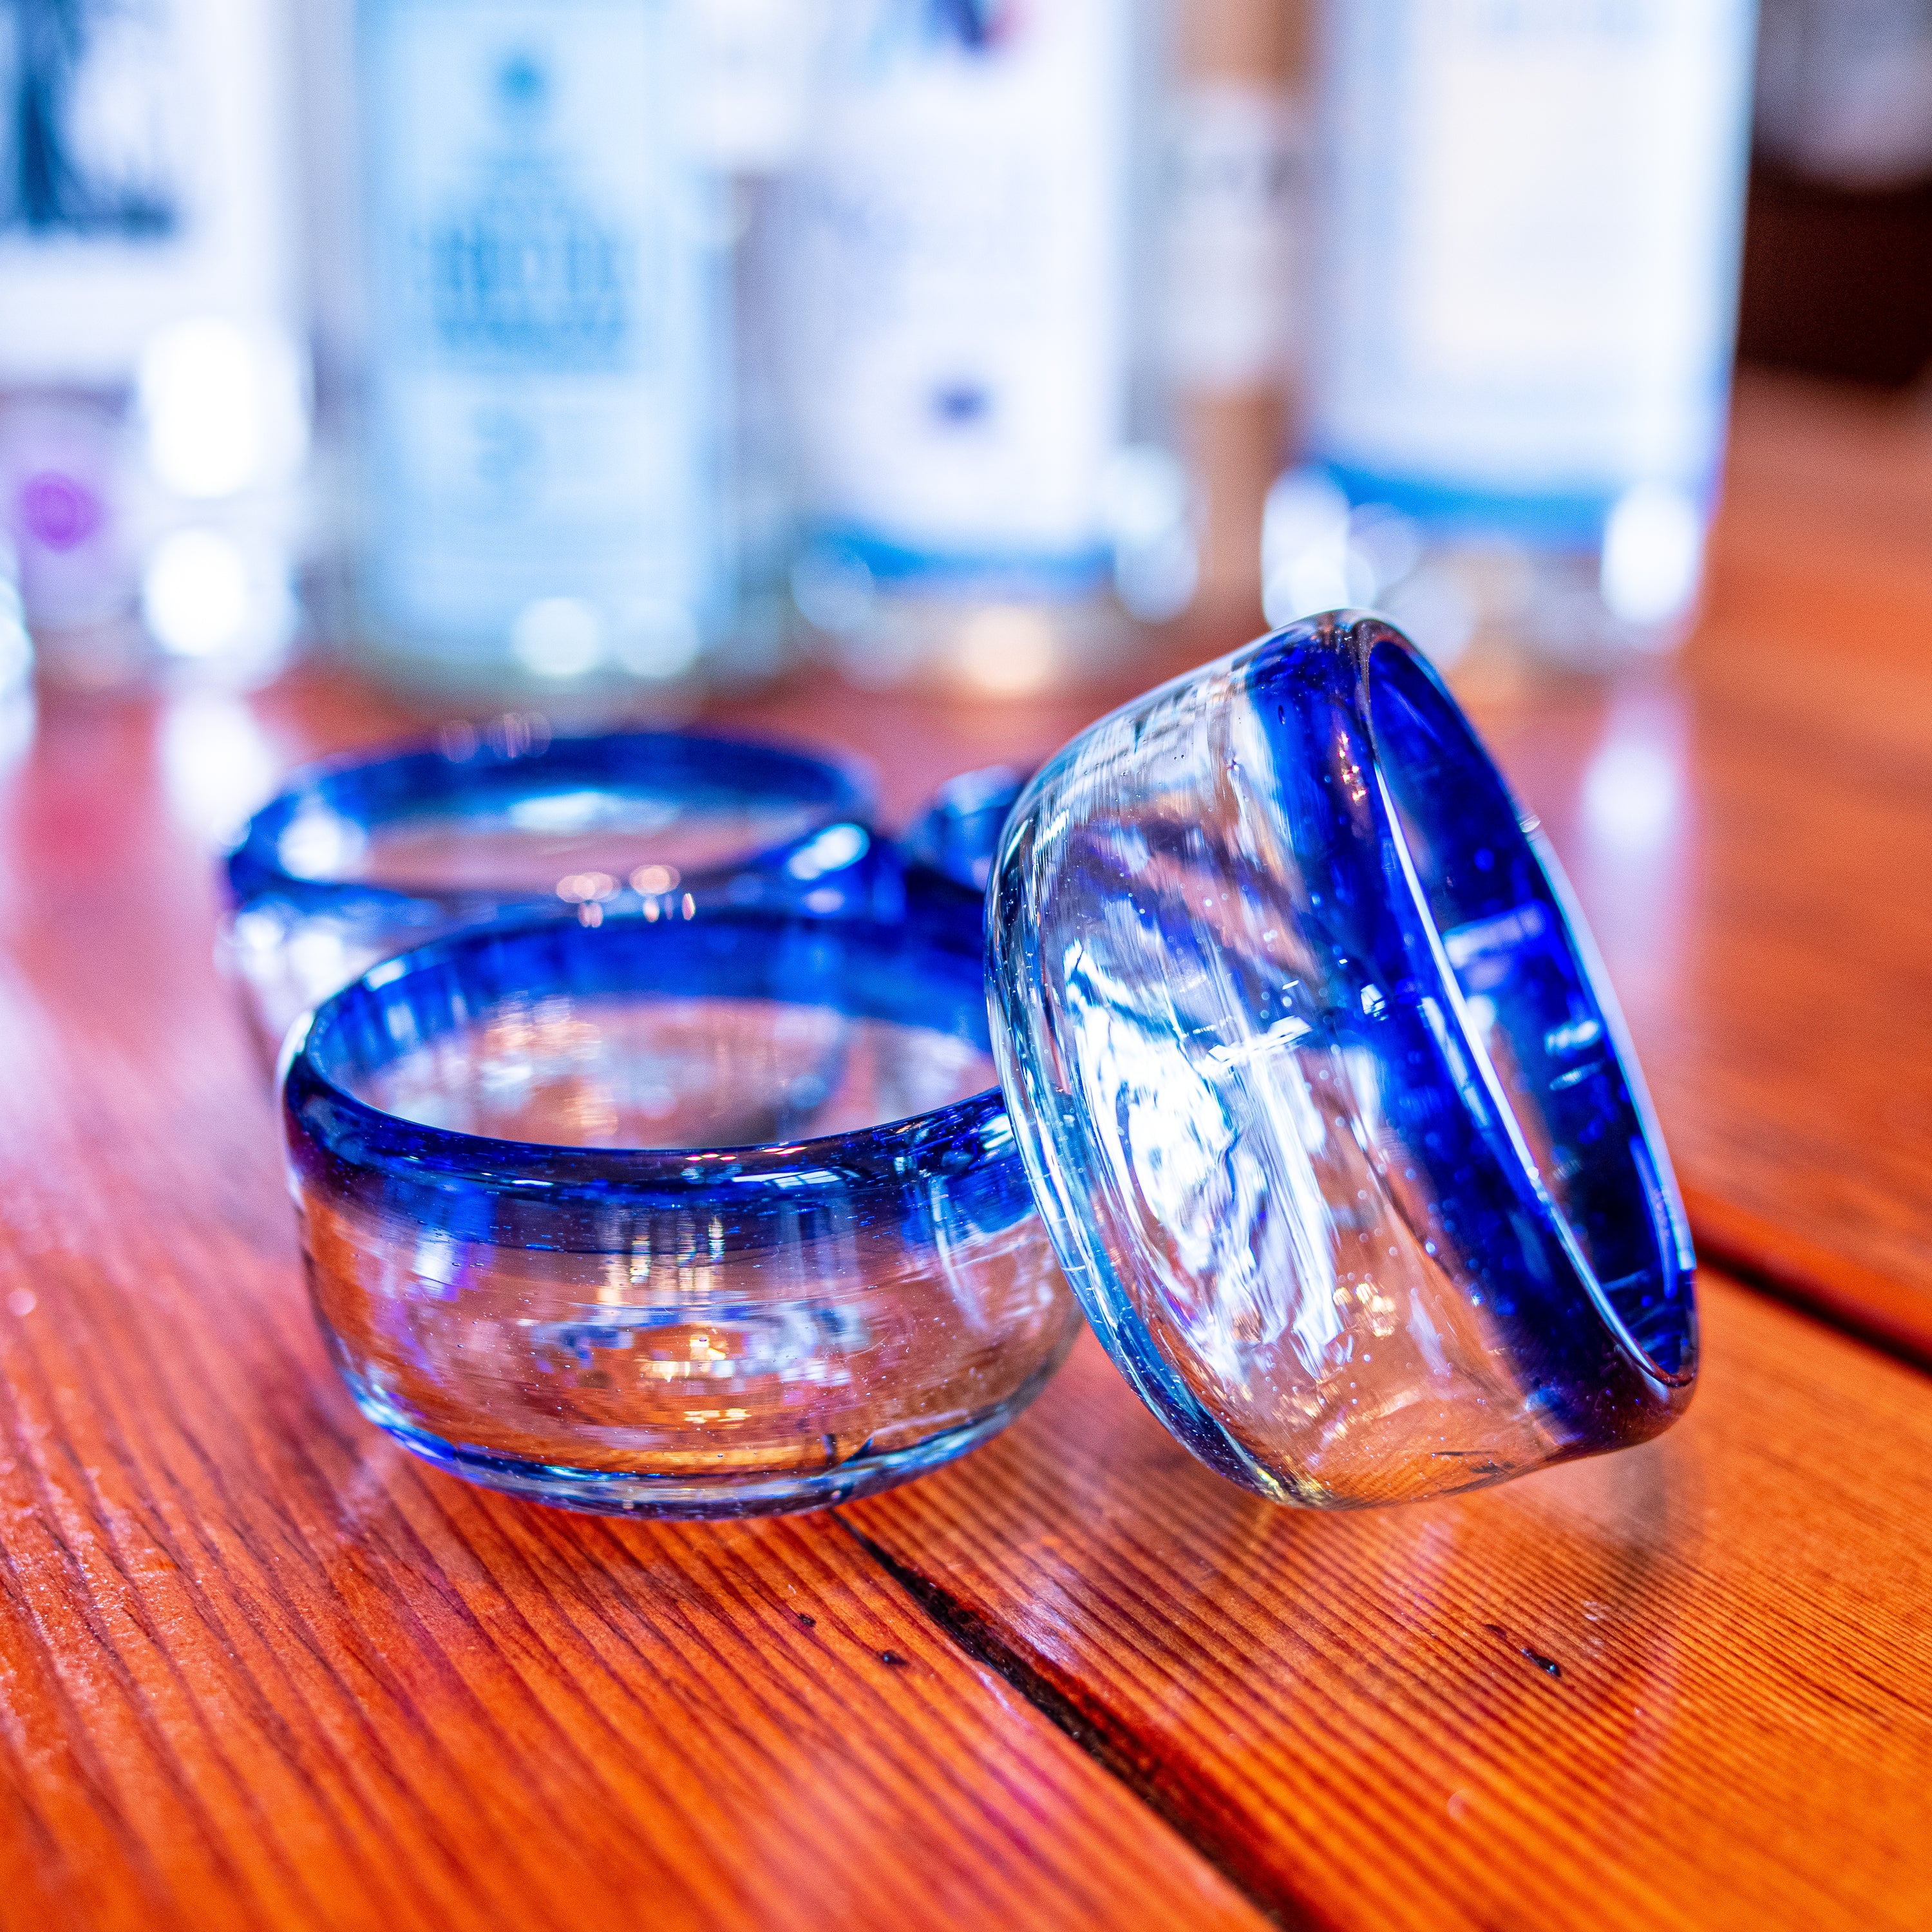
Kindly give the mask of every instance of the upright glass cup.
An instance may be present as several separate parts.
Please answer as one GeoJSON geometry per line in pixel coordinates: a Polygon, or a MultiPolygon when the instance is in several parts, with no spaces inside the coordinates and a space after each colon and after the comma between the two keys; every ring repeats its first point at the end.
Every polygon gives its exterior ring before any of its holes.
{"type": "Polygon", "coordinates": [[[472,930],[382,964],[328,1002],[292,1038],[283,1098],[291,1172],[314,1301],[339,1366],[364,1414],[418,1454],[480,1483],[571,1508],[668,1516],[727,1516],[814,1507],[870,1492],[961,1454],[1004,1425],[1040,1389],[1069,1346],[1079,1320],[1036,1213],[987,1051],[981,904],[973,895],[916,898],[897,920],[812,920],[767,908],[472,930]]]}
{"type": "Polygon", "coordinates": [[[300,774],[244,828],[228,854],[224,952],[271,1058],[294,1020],[378,960],[457,927],[478,922],[562,916],[589,925],[624,910],[669,917],[698,902],[780,903],[820,915],[868,904],[886,874],[866,823],[870,788],[856,770],[825,757],[768,745],[669,731],[558,737],[514,716],[485,734],[452,727],[440,745],[316,767],[300,774]]]}
{"type": "Polygon", "coordinates": [[[1026,775],[1002,764],[962,772],[938,787],[900,841],[908,857],[976,891],[985,891],[1004,825],[1026,782],[1026,775]]]}

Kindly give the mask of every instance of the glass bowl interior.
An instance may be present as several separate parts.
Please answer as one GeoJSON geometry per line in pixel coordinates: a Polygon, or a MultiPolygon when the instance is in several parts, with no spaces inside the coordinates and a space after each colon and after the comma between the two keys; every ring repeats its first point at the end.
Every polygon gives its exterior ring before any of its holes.
{"type": "Polygon", "coordinates": [[[835,761],[782,747],[679,733],[634,733],[527,742],[527,735],[481,741],[471,732],[448,748],[413,749],[307,772],[251,820],[228,856],[226,952],[270,1055],[296,1018],[378,960],[458,926],[485,920],[563,916],[595,922],[610,912],[680,910],[688,898],[776,899],[817,913],[842,912],[865,896],[876,869],[866,818],[870,790],[855,771],[835,761]]]}

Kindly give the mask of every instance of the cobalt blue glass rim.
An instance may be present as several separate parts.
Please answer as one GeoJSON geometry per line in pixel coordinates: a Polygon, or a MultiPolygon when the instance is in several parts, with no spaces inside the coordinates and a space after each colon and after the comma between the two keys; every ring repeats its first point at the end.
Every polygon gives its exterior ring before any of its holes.
{"type": "Polygon", "coordinates": [[[680,731],[556,734],[464,730],[454,742],[419,742],[316,762],[292,773],[278,795],[253,815],[231,842],[222,868],[230,904],[238,910],[270,902],[309,914],[354,905],[403,911],[430,902],[461,916],[479,916],[520,904],[543,906],[547,894],[308,878],[291,871],[282,862],[281,840],[300,812],[318,804],[365,828],[411,812],[486,800],[494,790],[534,778],[590,785],[647,784],[659,792],[687,786],[694,794],[723,787],[812,812],[812,821],[794,839],[740,855],[685,883],[694,885],[778,863],[804,838],[842,819],[869,824],[874,798],[870,778],[857,763],[775,742],[680,731]]]}
{"type": "MultiPolygon", "coordinates": [[[[1375,807],[1379,832],[1390,857],[1389,878],[1404,920],[1424,932],[1448,986],[1458,978],[1387,777],[1397,757],[1390,742],[1396,734],[1377,703],[1377,669],[1384,667],[1438,708],[1429,722],[1453,744],[1452,756],[1466,763],[1461,778],[1490,793],[1492,811],[1512,821],[1544,908],[1555,917],[1550,941],[1566,948],[1608,1048],[1608,1065],[1638,1131],[1628,1152],[1658,1255],[1660,1329],[1682,1330],[1675,1366],[1642,1340],[1599,1272],[1577,1245],[1569,1216],[1550,1196],[1526,1146],[1514,1148],[1540,1219],[1568,1258],[1576,1284],[1621,1355],[1671,1404],[1687,1397],[1696,1378],[1696,1256],[1689,1224],[1636,1052],[1606,970],[1561,865],[1535,814],[1522,808],[1440,674],[1402,633],[1375,616],[1342,612],[1333,621],[1354,670],[1358,712],[1382,779],[1375,807]]],[[[1460,998],[1448,1002],[1466,1034],[1468,1025],[1460,998]]],[[[1496,1109],[1509,1139],[1509,1108],[1496,1109]]]]}
{"type": "Polygon", "coordinates": [[[1002,1093],[995,1087],[916,1116],[835,1135],[762,1146],[661,1150],[552,1145],[496,1139],[410,1121],[358,1098],[338,1077],[360,1041],[404,1047],[479,1014],[499,998],[640,990],[797,998],[878,1017],[913,1018],[987,1045],[980,901],[951,893],[911,905],[903,919],[824,920],[774,908],[700,909],[692,919],[610,918],[594,928],[550,919],[478,928],[440,938],[379,964],[326,1002],[290,1036],[283,1088],[284,1129],[292,1163],[322,1189],[510,1246],[609,1252],[627,1244],[624,1222],[642,1213],[703,1210],[719,1216],[726,1245],[781,1206],[809,1213],[814,1202],[871,1190],[884,1211],[920,1211],[914,1198],[937,1179],[977,1219],[1005,1224],[1032,1208],[1002,1093]]]}

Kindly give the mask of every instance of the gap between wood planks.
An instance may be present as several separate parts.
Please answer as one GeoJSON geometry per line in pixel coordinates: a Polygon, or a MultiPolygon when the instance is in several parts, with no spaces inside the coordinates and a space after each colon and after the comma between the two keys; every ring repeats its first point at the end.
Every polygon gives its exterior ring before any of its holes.
{"type": "Polygon", "coordinates": [[[1766,1294],[1920,1371],[1932,1371],[1932,1288],[1916,1288],[1784,1229],[1749,1211],[1694,1187],[1687,1187],[1683,1193],[1700,1264],[1714,1266],[1748,1288],[1766,1294]]]}
{"type": "Polygon", "coordinates": [[[1257,1893],[1238,1872],[1198,1837],[1180,1810],[1167,1802],[1159,1782],[1160,1765],[1155,1755],[1140,1748],[1100,1711],[1090,1712],[1031,1666],[1001,1637],[990,1622],[950,1596],[941,1586],[872,1540],[836,1508],[829,1512],[842,1529],[912,1598],[946,1636],[972,1660],[992,1671],[1168,1826],[1268,1922],[1288,1932],[1322,1932],[1327,1920],[1300,1900],[1293,1916],[1283,1912],[1282,1901],[1257,1893]]]}
{"type": "MultiPolygon", "coordinates": [[[[1920,1371],[1932,1371],[1932,1294],[1901,1285],[1694,1188],[1684,1194],[1700,1265],[1715,1265],[1730,1277],[1920,1371]]],[[[1100,1706],[1090,1707],[1046,1678],[1004,1640],[992,1622],[950,1595],[940,1584],[891,1553],[834,1508],[828,1514],[962,1652],[1001,1678],[1136,1799],[1160,1818],[1267,1920],[1289,1932],[1317,1932],[1327,1922],[1307,1901],[1296,1900],[1291,1916],[1281,1900],[1262,1895],[1192,1830],[1182,1808],[1169,1802],[1161,1786],[1161,1762],[1100,1706]]]]}

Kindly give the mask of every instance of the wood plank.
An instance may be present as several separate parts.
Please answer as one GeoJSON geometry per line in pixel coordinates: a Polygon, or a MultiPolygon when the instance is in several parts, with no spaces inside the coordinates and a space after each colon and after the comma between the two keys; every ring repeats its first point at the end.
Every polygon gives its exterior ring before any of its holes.
{"type": "Polygon", "coordinates": [[[1227,1882],[1000,1679],[970,1660],[831,1518],[684,1528],[611,1523],[512,1504],[426,1471],[357,1418],[328,1365],[305,1305],[266,1093],[211,958],[210,880],[194,827],[266,755],[240,707],[208,700],[160,718],[142,706],[58,712],[0,796],[0,1923],[24,1928],[560,1928],[1259,1924],[1227,1882]]]}
{"type": "Polygon", "coordinates": [[[1609,693],[1558,693],[1487,707],[1483,722],[1522,796],[1544,818],[1600,941],[1653,1086],[1702,1250],[1932,1362],[1932,1028],[1923,1024],[1932,978],[1932,419],[1760,381],[1742,399],[1729,500],[1718,532],[1708,615],[1677,670],[1609,693]]]}
{"type": "Polygon", "coordinates": [[[1720,1277],[1707,1284],[1705,1384],[1685,1421],[1653,1445],[1413,1510],[1329,1516],[1277,1509],[1216,1478],[1168,1438],[1127,1391],[1089,1336],[1030,1416],[955,1468],[842,1512],[982,1654],[994,1658],[1286,1922],[1336,1928],[1589,1927],[1920,1928],[1932,1918],[1932,1382],[1720,1277]]]}

